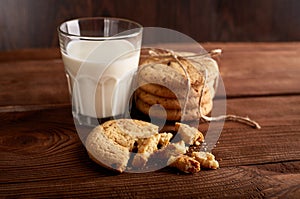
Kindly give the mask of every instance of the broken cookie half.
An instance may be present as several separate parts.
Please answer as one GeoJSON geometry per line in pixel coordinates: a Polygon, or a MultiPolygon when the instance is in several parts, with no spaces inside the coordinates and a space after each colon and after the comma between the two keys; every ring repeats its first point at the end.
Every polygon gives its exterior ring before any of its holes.
{"type": "Polygon", "coordinates": [[[106,122],[94,128],[87,138],[86,143],[86,149],[91,159],[97,163],[107,168],[115,170],[121,173],[125,171],[132,172],[145,172],[160,169],[169,165],[187,173],[194,173],[199,172],[201,167],[215,169],[219,167],[218,162],[215,160],[213,155],[209,153],[202,154],[202,152],[195,152],[187,154],[188,147],[196,143],[202,143],[204,140],[202,133],[197,129],[181,123],[176,123],[175,128],[177,132],[175,137],[178,139],[173,139],[173,134],[168,132],[158,133],[158,126],[144,121],[129,119],[119,119],[106,122]]]}

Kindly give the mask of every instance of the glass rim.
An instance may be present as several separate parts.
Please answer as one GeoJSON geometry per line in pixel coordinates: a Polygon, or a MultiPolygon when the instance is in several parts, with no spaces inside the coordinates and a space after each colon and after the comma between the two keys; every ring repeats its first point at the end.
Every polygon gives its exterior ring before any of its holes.
{"type": "Polygon", "coordinates": [[[80,38],[82,40],[104,40],[117,39],[121,39],[133,37],[141,33],[143,28],[144,27],[140,24],[134,21],[127,19],[123,18],[111,17],[83,17],[81,18],[76,18],[65,21],[60,24],[57,28],[58,33],[67,36],[80,38]],[[62,30],[62,26],[69,22],[76,21],[86,21],[99,20],[103,20],[106,19],[125,22],[126,22],[129,24],[133,24],[138,27],[130,29],[127,30],[132,30],[137,29],[140,30],[127,35],[117,36],[87,36],[75,34],[71,34],[67,32],[62,30]]]}

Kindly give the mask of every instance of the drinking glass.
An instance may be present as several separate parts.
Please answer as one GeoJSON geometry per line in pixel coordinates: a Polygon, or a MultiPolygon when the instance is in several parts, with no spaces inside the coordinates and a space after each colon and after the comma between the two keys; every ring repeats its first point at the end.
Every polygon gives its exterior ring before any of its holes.
{"type": "Polygon", "coordinates": [[[58,27],[59,43],[68,83],[69,91],[72,103],[72,111],[74,120],[80,124],[94,126],[109,119],[123,117],[129,109],[129,104],[131,92],[130,90],[134,75],[137,70],[138,66],[142,36],[142,26],[135,22],[126,19],[103,17],[93,17],[89,18],[80,18],[64,22],[58,27]]]}

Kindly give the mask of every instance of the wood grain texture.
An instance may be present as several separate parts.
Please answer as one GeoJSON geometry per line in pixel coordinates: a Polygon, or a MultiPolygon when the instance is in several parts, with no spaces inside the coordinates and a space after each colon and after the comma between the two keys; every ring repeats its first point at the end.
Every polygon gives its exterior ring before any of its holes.
{"type": "MultiPolygon", "coordinates": [[[[27,182],[25,187],[19,183],[6,184],[0,188],[1,195],[9,197],[36,197],[59,198],[89,197],[106,198],[114,198],[118,197],[127,198],[183,198],[187,197],[200,198],[221,198],[228,197],[233,198],[237,197],[241,198],[265,198],[281,196],[282,197],[297,198],[299,195],[299,174],[284,174],[267,172],[247,167],[232,167],[220,169],[216,171],[207,171],[194,175],[186,175],[173,173],[167,170],[155,172],[148,174],[124,174],[117,176],[103,177],[105,176],[99,176],[99,172],[95,172],[91,178],[78,177],[74,179],[56,180],[56,179],[49,181],[40,179],[36,181],[27,182]],[[285,179],[293,179],[286,182],[285,179]],[[8,186],[9,192],[6,191],[8,186]]],[[[299,163],[298,161],[297,166],[299,169],[299,163]]]]}
{"type": "Polygon", "coordinates": [[[0,26],[2,31],[0,33],[0,50],[9,50],[27,48],[45,48],[58,46],[58,41],[56,28],[64,21],[74,18],[93,16],[109,16],[127,18],[138,22],[147,27],[160,27],[172,29],[183,33],[200,42],[213,41],[281,41],[300,41],[300,28],[299,13],[300,3],[296,0],[267,0],[263,1],[257,0],[248,1],[226,0],[166,0],[162,1],[158,0],[147,1],[133,0],[88,0],[84,1],[76,0],[46,0],[42,1],[28,0],[0,0],[0,26]]]}
{"type": "MultiPolygon", "coordinates": [[[[225,85],[226,93],[228,98],[255,96],[280,95],[296,95],[300,93],[299,81],[300,75],[300,43],[216,43],[203,43],[204,48],[208,50],[219,48],[223,49],[223,54],[220,60],[220,65],[221,75],[225,85]]],[[[69,103],[69,98],[66,80],[62,61],[59,55],[58,49],[50,50],[28,50],[0,53],[0,66],[1,70],[0,77],[0,106],[21,105],[62,104],[69,103]]],[[[184,51],[193,48],[184,46],[184,51]]]]}
{"type": "Polygon", "coordinates": [[[39,104],[54,104],[69,103],[69,98],[67,82],[64,71],[64,68],[61,60],[47,60],[45,61],[34,61],[12,62],[5,62],[0,64],[1,71],[0,75],[1,83],[0,88],[1,102],[1,106],[17,105],[21,105],[28,104],[26,105],[39,104]]]}
{"type": "Polygon", "coordinates": [[[32,111],[0,113],[0,118],[2,122],[0,129],[0,170],[0,197],[48,197],[52,198],[63,197],[144,197],[155,198],[163,196],[180,198],[185,197],[221,198],[226,197],[248,197],[258,198],[283,196],[299,196],[300,164],[299,130],[300,126],[299,119],[300,111],[299,106],[293,108],[287,104],[299,104],[300,100],[299,96],[293,97],[278,97],[250,99],[234,99],[228,100],[228,111],[233,113],[246,114],[260,122],[263,128],[259,131],[243,125],[232,123],[226,124],[217,146],[214,151],[220,161],[221,169],[214,171],[205,170],[195,175],[187,175],[170,168],[166,168],[155,172],[139,174],[129,173],[118,175],[97,165],[90,160],[75,130],[69,106],[32,111]],[[280,106],[283,101],[288,102],[284,105],[280,106]]]}
{"type": "MultiPolygon", "coordinates": [[[[104,198],[112,197],[119,198],[256,198],[300,198],[300,134],[299,55],[300,43],[203,43],[206,49],[222,48],[224,52],[221,58],[221,73],[224,80],[227,93],[227,113],[248,116],[258,122],[263,127],[260,131],[241,124],[226,121],[218,143],[213,151],[220,163],[221,168],[217,170],[204,170],[194,175],[183,174],[172,168],[165,168],[154,172],[138,174],[134,173],[117,174],[99,166],[89,159],[81,139],[85,138],[90,129],[84,129],[84,134],[79,136],[76,131],[72,117],[63,65],[57,49],[47,50],[25,50],[0,53],[0,175],[0,198],[81,198],[85,197],[104,198]]],[[[205,130],[209,124],[200,124],[200,129],[205,130]]],[[[222,101],[218,98],[215,102],[215,107],[222,101]]]]}
{"type": "Polygon", "coordinates": [[[300,70],[299,64],[300,50],[299,46],[292,43],[285,45],[279,45],[277,48],[271,45],[255,44],[248,46],[250,48],[239,48],[237,44],[234,49],[227,49],[224,47],[224,55],[221,59],[221,75],[223,78],[227,93],[231,96],[256,95],[275,95],[279,93],[284,94],[299,94],[300,88],[299,86],[300,70]],[[241,92],[240,88],[243,88],[241,92]]]}
{"type": "Polygon", "coordinates": [[[300,124],[299,118],[300,114],[300,96],[289,96],[287,97],[267,97],[257,98],[231,99],[227,101],[227,113],[245,116],[249,116],[250,118],[255,120],[262,126],[262,130],[247,128],[243,125],[229,122],[225,123],[220,140],[215,151],[216,155],[222,157],[222,165],[244,165],[259,164],[264,163],[261,161],[275,162],[295,160],[299,160],[300,156],[299,146],[300,136],[299,126],[300,124]],[[286,158],[287,153],[293,157],[286,158]]]}
{"type": "Polygon", "coordinates": [[[61,55],[59,49],[55,48],[45,48],[41,49],[34,48],[30,49],[22,49],[18,50],[4,51],[0,53],[0,62],[13,61],[19,60],[17,61],[35,60],[39,60],[56,59],[61,58],[61,55]]]}

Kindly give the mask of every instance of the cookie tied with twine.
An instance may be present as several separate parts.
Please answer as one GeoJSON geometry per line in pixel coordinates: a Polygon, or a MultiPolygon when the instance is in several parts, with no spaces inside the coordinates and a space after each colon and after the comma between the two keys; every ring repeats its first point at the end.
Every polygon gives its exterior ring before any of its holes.
{"type": "Polygon", "coordinates": [[[204,54],[197,54],[186,52],[174,52],[168,49],[146,48],[141,49],[141,58],[137,78],[138,89],[135,93],[135,98],[136,108],[148,116],[151,110],[151,116],[161,119],[165,119],[171,121],[184,121],[201,120],[206,122],[221,121],[233,121],[243,123],[259,129],[261,128],[259,124],[247,117],[231,115],[223,115],[216,117],[212,117],[208,116],[212,109],[212,101],[215,95],[219,79],[219,71],[217,62],[211,57],[222,53],[221,49],[216,49],[204,54]],[[158,104],[164,108],[157,106],[152,106],[158,104]]]}

